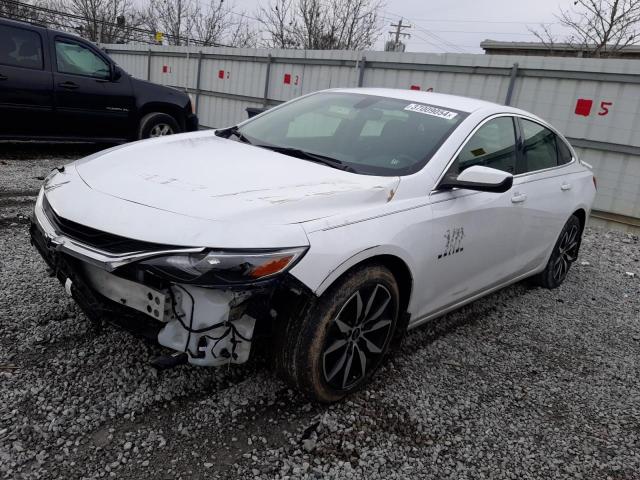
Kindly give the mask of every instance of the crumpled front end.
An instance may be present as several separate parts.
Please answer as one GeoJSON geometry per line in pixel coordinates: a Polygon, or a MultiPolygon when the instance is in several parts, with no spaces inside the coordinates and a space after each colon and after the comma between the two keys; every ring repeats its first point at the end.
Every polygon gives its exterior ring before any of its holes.
{"type": "Polygon", "coordinates": [[[102,297],[146,315],[157,322],[157,341],[162,345],[178,352],[184,352],[189,363],[201,366],[219,366],[231,363],[243,363],[248,360],[255,331],[256,318],[246,313],[250,308],[249,304],[262,303],[271,290],[263,288],[243,290],[225,290],[206,288],[189,285],[169,284],[155,288],[120,277],[88,264],[81,264],[80,268],[91,288],[102,297]]]}
{"type": "MultiPolygon", "coordinates": [[[[284,295],[286,305],[291,295],[307,301],[314,295],[303,285],[286,272],[306,253],[308,245],[272,248],[261,247],[226,250],[143,241],[105,232],[66,218],[63,211],[57,212],[55,203],[50,205],[46,185],[38,197],[32,218],[31,231],[32,242],[49,266],[52,275],[56,276],[90,319],[100,323],[107,321],[152,339],[178,353],[179,357],[166,360],[164,367],[186,362],[205,367],[247,362],[256,336],[270,334],[272,323],[286,307],[280,308],[274,298],[284,295]]],[[[69,181],[47,187],[59,196],[69,181]]],[[[219,228],[221,239],[233,233],[230,228],[219,228]]],[[[267,228],[263,228],[257,242],[270,237],[267,228]]],[[[284,242],[284,237],[277,233],[277,237],[284,242]]]]}

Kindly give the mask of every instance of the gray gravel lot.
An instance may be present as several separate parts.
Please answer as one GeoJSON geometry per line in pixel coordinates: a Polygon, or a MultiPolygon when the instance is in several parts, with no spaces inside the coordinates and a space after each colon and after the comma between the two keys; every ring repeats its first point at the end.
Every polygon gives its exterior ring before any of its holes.
{"type": "Polygon", "coordinates": [[[159,373],[147,365],[160,349],[109,326],[95,332],[55,279],[47,278],[43,262],[29,244],[25,219],[41,180],[52,167],[91,152],[92,147],[0,146],[0,289],[3,301],[0,311],[0,479],[43,478],[52,479],[101,478],[146,479],[307,478],[544,479],[557,478],[640,479],[640,244],[637,236],[589,229],[579,258],[561,289],[549,291],[517,284],[409,334],[403,346],[368,388],[336,406],[311,405],[281,383],[259,359],[231,369],[202,369],[186,366],[159,373]]]}

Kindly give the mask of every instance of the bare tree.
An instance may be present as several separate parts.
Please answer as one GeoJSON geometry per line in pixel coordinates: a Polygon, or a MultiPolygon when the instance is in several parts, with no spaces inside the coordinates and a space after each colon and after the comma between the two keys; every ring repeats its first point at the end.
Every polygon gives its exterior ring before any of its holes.
{"type": "Polygon", "coordinates": [[[156,32],[161,32],[167,37],[167,41],[173,45],[181,45],[187,41],[188,37],[192,36],[194,10],[197,3],[191,0],[150,0],[145,11],[145,22],[148,28],[156,32]]]}
{"type": "Polygon", "coordinates": [[[293,0],[274,0],[266,7],[260,7],[257,12],[257,17],[259,21],[264,28],[267,36],[263,41],[264,45],[271,48],[300,48],[295,36],[295,21],[293,18],[293,0]]]}
{"type": "Polygon", "coordinates": [[[146,13],[146,25],[154,31],[163,32],[166,36],[169,43],[173,45],[184,45],[192,41],[206,45],[225,44],[235,46],[249,46],[255,43],[255,36],[242,13],[236,13],[226,0],[210,0],[208,4],[195,0],[150,0],[146,13]]]}
{"type": "MultiPolygon", "coordinates": [[[[562,9],[556,17],[563,26],[569,29],[571,33],[563,41],[577,50],[584,51],[595,57],[606,57],[630,45],[637,43],[640,38],[640,0],[574,0],[574,8],[568,10],[562,9]]],[[[557,47],[558,41],[556,36],[551,33],[548,25],[541,25],[539,30],[529,29],[533,34],[551,50],[557,47]]]]}
{"type": "Polygon", "coordinates": [[[34,1],[26,0],[22,1],[4,0],[0,0],[0,17],[10,18],[17,20],[28,21],[46,25],[52,23],[47,21],[49,16],[46,10],[43,10],[43,4],[38,1],[34,1]]]}
{"type": "Polygon", "coordinates": [[[193,12],[192,19],[193,29],[191,33],[194,38],[203,43],[208,45],[219,44],[224,44],[236,47],[248,47],[255,46],[256,42],[256,34],[249,24],[245,15],[240,12],[236,12],[222,0],[212,1],[205,9],[198,3],[193,12]]]}
{"type": "Polygon", "coordinates": [[[381,0],[272,0],[268,7],[263,7],[258,10],[258,20],[263,25],[268,36],[265,40],[267,46],[284,48],[329,49],[362,49],[370,47],[380,35],[381,25],[379,13],[383,5],[381,0]]]}
{"type": "Polygon", "coordinates": [[[106,43],[124,43],[140,37],[139,28],[143,23],[143,17],[141,13],[135,6],[133,0],[47,0],[46,4],[49,9],[56,12],[53,16],[58,28],[76,32],[91,41],[106,43]]]}

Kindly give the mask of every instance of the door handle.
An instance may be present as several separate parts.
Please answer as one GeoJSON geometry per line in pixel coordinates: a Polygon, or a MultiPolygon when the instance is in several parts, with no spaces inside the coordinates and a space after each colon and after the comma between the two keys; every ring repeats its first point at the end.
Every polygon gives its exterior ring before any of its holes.
{"type": "Polygon", "coordinates": [[[572,186],[570,183],[566,183],[566,182],[561,185],[561,189],[562,191],[566,191],[571,190],[572,186]]]}
{"type": "Polygon", "coordinates": [[[0,81],[8,80],[8,77],[2,74],[0,74],[0,81]]]}
{"type": "Polygon", "coordinates": [[[69,81],[66,82],[60,83],[59,82],[58,86],[68,89],[75,89],[79,88],[79,86],[73,82],[69,81]]]}
{"type": "Polygon", "coordinates": [[[520,203],[524,202],[527,198],[527,195],[525,194],[515,193],[512,197],[511,199],[512,203],[520,203]]]}

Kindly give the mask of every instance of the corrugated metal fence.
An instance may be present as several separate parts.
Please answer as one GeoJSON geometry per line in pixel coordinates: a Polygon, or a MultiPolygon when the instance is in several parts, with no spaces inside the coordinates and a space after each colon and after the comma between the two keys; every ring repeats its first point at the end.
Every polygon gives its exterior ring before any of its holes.
{"type": "Polygon", "coordinates": [[[551,122],[567,136],[583,159],[594,166],[599,182],[595,209],[617,220],[640,225],[640,61],[518,56],[454,54],[236,49],[224,48],[146,47],[123,45],[105,45],[105,49],[117,63],[134,76],[162,84],[186,88],[192,96],[202,125],[212,127],[228,126],[246,118],[246,108],[276,105],[301,95],[325,88],[365,86],[421,89],[468,96],[519,107],[532,112],[551,122]]]}

